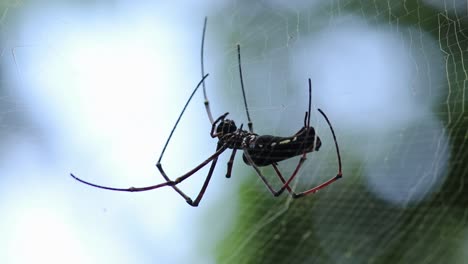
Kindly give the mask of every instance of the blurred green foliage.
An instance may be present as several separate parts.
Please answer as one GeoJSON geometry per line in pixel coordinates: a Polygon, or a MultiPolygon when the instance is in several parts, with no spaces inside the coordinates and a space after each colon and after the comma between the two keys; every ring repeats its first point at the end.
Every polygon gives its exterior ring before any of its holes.
{"type": "MultiPolygon", "coordinates": [[[[447,76],[444,95],[435,95],[440,99],[432,110],[445,126],[452,150],[446,178],[440,190],[422,202],[404,207],[397,207],[387,203],[367,191],[363,183],[361,164],[357,161],[353,167],[347,167],[342,180],[315,196],[289,202],[285,195],[280,198],[272,198],[252,172],[251,180],[239,189],[241,199],[235,226],[218,247],[218,263],[465,263],[461,253],[466,245],[468,202],[468,153],[466,147],[468,136],[468,120],[465,107],[468,73],[465,66],[468,56],[468,24],[465,13],[460,15],[426,6],[423,1],[337,1],[322,11],[328,15],[348,12],[361,17],[373,25],[384,25],[392,27],[417,27],[440,41],[440,47],[445,53],[447,76]]],[[[291,21],[305,19],[310,15],[306,9],[289,13],[291,21]]],[[[265,10],[259,17],[277,16],[277,12],[265,10]]],[[[308,23],[290,23],[299,26],[308,23]]],[[[345,155],[342,159],[351,159],[345,155]]]]}

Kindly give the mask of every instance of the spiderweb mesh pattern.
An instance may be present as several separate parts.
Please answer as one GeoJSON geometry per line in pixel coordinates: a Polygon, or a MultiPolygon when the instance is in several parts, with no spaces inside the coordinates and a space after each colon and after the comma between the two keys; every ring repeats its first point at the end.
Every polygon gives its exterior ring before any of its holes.
{"type": "MultiPolygon", "coordinates": [[[[0,5],[0,27],[2,64],[0,79],[0,134],[3,145],[12,146],[3,150],[0,171],[0,209],[6,217],[0,218],[0,263],[31,263],[14,252],[30,252],[33,259],[60,263],[75,257],[79,263],[180,263],[464,263],[468,255],[468,203],[467,98],[468,6],[465,0],[335,1],[262,1],[232,1],[185,9],[179,7],[121,2],[101,6],[85,3],[57,10],[52,24],[65,29],[62,33],[38,31],[40,41],[27,41],[7,25],[45,11],[36,6],[16,17],[20,3],[6,1],[0,5]],[[302,127],[307,104],[308,78],[312,79],[312,125],[323,142],[320,151],[311,153],[290,187],[299,192],[311,188],[336,175],[338,169],[335,150],[330,130],[316,108],[323,109],[334,126],[343,159],[343,178],[314,195],[295,200],[286,194],[274,199],[251,168],[243,163],[240,150],[236,158],[231,180],[224,177],[229,150],[220,158],[211,183],[199,208],[193,210],[169,188],[136,195],[103,192],[79,185],[67,176],[72,169],[90,181],[121,186],[157,184],[162,180],[153,164],[186,98],[199,78],[199,38],[204,15],[209,17],[205,45],[205,72],[209,74],[207,89],[214,118],[228,111],[237,124],[247,124],[237,68],[236,43],[241,45],[245,87],[255,133],[289,137],[302,127]],[[61,34],[70,43],[89,48],[92,57],[109,56],[117,67],[128,63],[130,69],[108,73],[106,66],[84,60],[85,70],[77,66],[86,52],[70,59],[73,49],[55,49],[65,44],[56,41],[61,34]],[[50,166],[45,169],[34,166],[34,155],[21,155],[18,133],[33,141],[40,162],[50,166]],[[157,31],[166,26],[171,32],[181,28],[185,38],[174,41],[157,31]],[[88,43],[105,35],[116,37],[95,50],[88,43]],[[158,17],[171,16],[175,12],[184,26],[161,22],[158,17]],[[55,107],[43,109],[34,104],[43,93],[52,101],[40,101],[55,107]],[[95,18],[105,14],[105,10],[113,10],[105,28],[95,18]],[[97,84],[81,80],[89,75],[103,77],[97,84]],[[121,29],[151,37],[139,39],[135,33],[121,39],[115,36],[128,34],[121,29]],[[178,44],[196,38],[193,50],[178,44]],[[39,64],[28,64],[26,59],[31,53],[38,58],[39,64]],[[95,124],[91,120],[100,113],[97,108],[108,109],[95,124]],[[143,57],[162,64],[145,64],[137,59],[143,57]],[[133,14],[127,21],[116,11],[133,14]],[[76,36],[86,31],[85,41],[79,42],[76,36]],[[164,54],[168,46],[180,52],[164,54]],[[125,48],[128,39],[138,47],[125,48]],[[22,80],[13,85],[10,74],[22,80]],[[14,89],[22,85],[34,87],[29,90],[14,89]],[[197,26],[190,28],[187,21],[196,21],[197,26]],[[52,64],[63,57],[66,64],[52,64]],[[150,93],[136,88],[147,85],[150,93]],[[84,12],[84,19],[72,14],[84,12]],[[7,159],[19,155],[19,161],[7,159]],[[34,226],[24,219],[34,219],[34,226]],[[100,26],[107,30],[92,31],[100,26]],[[148,85],[145,80],[157,79],[148,85]]],[[[209,127],[200,90],[182,119],[163,160],[171,179],[181,175],[213,153],[217,141],[208,137],[209,127]]],[[[208,170],[204,169],[181,187],[194,198],[208,170]]],[[[286,178],[292,173],[298,161],[295,157],[278,165],[286,178]]],[[[281,184],[270,167],[261,170],[277,189],[281,184]]],[[[54,2],[43,5],[57,8],[54,2]]],[[[46,23],[44,16],[36,24],[46,23]]]]}
{"type": "MultiPolygon", "coordinates": [[[[377,1],[365,3],[361,1],[334,1],[328,4],[279,6],[235,6],[231,22],[238,30],[234,37],[242,44],[246,87],[253,114],[254,125],[260,133],[292,134],[299,128],[305,106],[307,76],[312,78],[314,104],[326,111],[336,128],[344,162],[344,178],[315,195],[298,200],[271,198],[255,175],[240,188],[239,214],[234,227],[220,245],[219,261],[223,263],[436,263],[444,262],[463,263],[466,249],[467,163],[467,116],[465,110],[468,73],[466,67],[468,7],[464,1],[377,1]]],[[[312,187],[337,173],[331,136],[318,115],[314,122],[325,148],[310,155],[294,188],[299,191],[312,187]]],[[[291,173],[296,161],[283,162],[280,169],[291,173]]]]}

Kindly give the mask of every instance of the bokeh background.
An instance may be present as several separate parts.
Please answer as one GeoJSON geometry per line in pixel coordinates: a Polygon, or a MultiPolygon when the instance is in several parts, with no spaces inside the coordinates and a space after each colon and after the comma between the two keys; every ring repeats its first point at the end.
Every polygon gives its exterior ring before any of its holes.
{"type": "MultiPolygon", "coordinates": [[[[464,263],[468,256],[468,154],[467,148],[468,3],[464,0],[351,1],[217,1],[160,3],[151,1],[123,1],[1,1],[0,10],[0,263],[464,263]],[[236,45],[241,44],[246,94],[255,130],[259,134],[292,135],[301,128],[307,105],[307,79],[311,77],[313,85],[313,108],[322,108],[334,125],[342,153],[344,178],[314,195],[294,201],[286,193],[276,199],[272,197],[252,170],[237,155],[231,179],[224,178],[229,151],[220,159],[207,192],[199,207],[193,209],[169,187],[142,193],[119,193],[92,188],[71,179],[70,172],[95,183],[117,187],[144,186],[163,182],[154,164],[184,104],[200,79],[200,46],[204,16],[208,18],[205,46],[205,71],[210,74],[205,84],[215,118],[228,111],[237,124],[246,123],[237,65],[236,45]]],[[[214,153],[216,142],[209,135],[210,127],[200,90],[187,109],[161,162],[172,179],[189,170],[214,153]]],[[[293,185],[296,191],[306,190],[336,175],[337,163],[332,137],[322,117],[315,110],[311,119],[323,143],[319,152],[311,153],[293,185]]],[[[194,197],[200,188],[207,172],[206,167],[179,186],[194,197]]],[[[297,158],[279,163],[284,175],[290,175],[298,162],[297,158]]],[[[269,168],[262,170],[277,187],[280,183],[269,168]]]]}

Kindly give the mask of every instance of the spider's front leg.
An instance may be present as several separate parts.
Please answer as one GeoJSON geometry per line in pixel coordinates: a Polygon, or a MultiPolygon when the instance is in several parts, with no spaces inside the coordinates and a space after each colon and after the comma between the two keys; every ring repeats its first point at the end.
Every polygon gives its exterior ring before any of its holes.
{"type": "Polygon", "coordinates": [[[223,153],[227,148],[226,144],[222,144],[218,143],[217,151],[207,159],[194,168],[183,175],[172,181],[170,179],[165,172],[160,162],[157,163],[156,166],[163,177],[167,182],[171,182],[169,185],[186,200],[186,202],[192,206],[196,207],[200,201],[206,189],[211,178],[212,174],[217,162],[219,155],[223,153]],[[212,163],[209,172],[201,189],[196,199],[193,200],[181,190],[176,186],[178,184],[191,176],[212,161],[212,163]]]}
{"type": "Polygon", "coordinates": [[[217,124],[220,123],[224,122],[225,118],[229,113],[230,112],[226,112],[226,113],[217,118],[212,124],[212,129],[211,127],[210,135],[212,138],[216,138],[216,137],[220,138],[222,135],[218,129],[219,125],[217,124]],[[216,129],[216,133],[215,131],[216,129]]]}

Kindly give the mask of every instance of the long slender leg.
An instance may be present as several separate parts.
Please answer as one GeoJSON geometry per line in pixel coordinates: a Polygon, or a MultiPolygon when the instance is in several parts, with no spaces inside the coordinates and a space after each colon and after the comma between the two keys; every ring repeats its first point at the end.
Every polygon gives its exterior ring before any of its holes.
{"type": "Polygon", "coordinates": [[[295,198],[299,198],[305,196],[309,194],[312,194],[334,182],[343,177],[342,171],[342,167],[341,156],[339,151],[339,147],[337,142],[335,133],[333,128],[328,118],[325,114],[321,109],[317,110],[322,114],[330,128],[335,144],[337,154],[338,164],[338,172],[336,176],[325,182],[315,187],[300,193],[293,196],[295,198]]]}
{"type": "MultiPolygon", "coordinates": [[[[140,187],[118,188],[110,187],[99,185],[85,181],[70,173],[71,177],[80,182],[94,187],[109,190],[118,191],[135,192],[146,191],[155,189],[166,186],[172,186],[177,192],[182,193],[169,178],[163,176],[167,182],[159,184],[145,187],[140,187]]],[[[157,163],[160,167],[160,162],[162,158],[170,140],[181,118],[192,98],[205,79],[207,78],[209,74],[206,74],[200,81],[195,88],[192,93],[185,105],[174,126],[164,146],[158,161],[157,163]]],[[[206,162],[202,163],[200,168],[204,166],[213,159],[214,154],[213,156],[209,158],[206,162]]]]}
{"type": "Polygon", "coordinates": [[[238,44],[237,43],[238,61],[238,65],[240,77],[241,87],[243,96],[244,104],[248,121],[248,127],[250,132],[253,133],[253,124],[250,117],[249,113],[248,108],[245,91],[244,86],[242,70],[241,61],[240,45],[238,44]]]}
{"type": "MultiPolygon", "coordinates": [[[[181,182],[203,167],[212,160],[216,164],[215,160],[217,161],[218,156],[224,152],[228,147],[227,144],[225,144],[220,145],[219,141],[218,144],[216,152],[201,164],[185,174],[179,177],[173,181],[175,184],[171,185],[176,191],[188,201],[190,198],[186,195],[178,188],[175,185],[181,182]]],[[[170,181],[169,177],[167,175],[163,169],[162,164],[158,161],[157,165],[156,165],[162,176],[168,181],[170,181]]],[[[225,114],[221,116],[213,123],[211,133],[212,137],[215,137],[216,135],[214,132],[214,128],[217,122],[218,122],[226,117],[228,113],[225,113],[225,114]]],[[[244,125],[241,125],[238,130],[241,131],[243,126],[244,125]]],[[[214,169],[214,165],[212,164],[213,169],[214,169]]],[[[210,171],[212,170],[211,168],[210,171]]]]}
{"type": "MultiPolygon", "coordinates": [[[[293,173],[287,181],[285,180],[276,164],[272,164],[273,167],[278,177],[279,177],[283,184],[279,191],[278,189],[277,195],[280,195],[286,188],[290,194],[294,194],[294,193],[290,187],[289,184],[295,177],[297,173],[306,159],[307,153],[306,149],[305,147],[302,156],[299,161],[293,173]]],[[[308,111],[305,112],[304,122],[304,126],[306,133],[306,139],[308,136],[310,126],[311,108],[311,80],[310,78],[308,79],[309,89],[308,111]]]]}
{"type": "Polygon", "coordinates": [[[257,174],[266,186],[267,188],[271,193],[274,197],[281,195],[285,189],[289,189],[288,190],[294,198],[295,193],[291,190],[291,189],[288,184],[289,184],[291,180],[297,173],[305,160],[304,154],[301,158],[292,175],[289,179],[290,180],[286,181],[275,164],[272,164],[278,176],[281,180],[283,182],[283,186],[277,191],[274,189],[268,181],[266,177],[262,174],[259,168],[254,163],[247,151],[244,148],[244,152],[245,156],[256,172],[257,174]]]}
{"type": "MultiPolygon", "coordinates": [[[[296,175],[302,166],[303,164],[306,159],[305,155],[303,155],[297,165],[293,173],[289,178],[288,181],[286,181],[282,180],[283,184],[283,185],[277,192],[276,196],[277,196],[281,195],[284,191],[286,188],[290,194],[294,197],[298,195],[293,191],[291,189],[289,186],[290,182],[294,179],[296,175]]],[[[278,167],[274,164],[273,165],[276,173],[280,179],[284,179],[278,167]]]]}
{"type": "MultiPolygon", "coordinates": [[[[337,142],[335,133],[333,128],[328,118],[325,114],[321,109],[317,110],[322,114],[330,128],[334,141],[336,149],[338,164],[338,172],[336,176],[321,184],[315,187],[297,194],[293,192],[289,192],[292,194],[293,198],[298,198],[303,197],[310,194],[313,194],[329,185],[334,182],[343,177],[342,171],[342,167],[341,156],[339,151],[339,147],[337,142]]],[[[288,181],[282,183],[284,183],[284,184],[282,188],[277,192],[281,193],[284,189],[285,188],[289,188],[288,184],[290,183],[295,176],[301,164],[298,164],[298,166],[295,171],[291,176],[288,181]]],[[[275,168],[276,173],[281,177],[279,178],[283,178],[280,172],[277,168],[275,168]]],[[[277,167],[274,164],[273,167],[277,167]]]]}
{"type": "MultiPolygon", "coordinates": [[[[178,188],[176,190],[186,201],[190,205],[194,207],[198,206],[199,202],[201,201],[211,179],[214,169],[216,166],[219,155],[227,149],[227,145],[218,143],[217,150],[214,155],[213,155],[208,159],[204,162],[192,170],[174,180],[174,183],[177,184],[183,181],[192,175],[211,161],[211,165],[208,173],[205,179],[204,183],[195,200],[192,199],[178,188]]],[[[161,173],[163,177],[169,179],[163,169],[161,164],[158,164],[158,168],[161,173]]],[[[175,187],[177,186],[172,186],[175,187]]]]}
{"type": "Polygon", "coordinates": [[[116,191],[134,192],[145,191],[156,189],[161,187],[173,185],[175,183],[173,182],[167,181],[163,183],[155,185],[144,187],[137,187],[121,188],[109,187],[96,184],[83,180],[74,175],[75,174],[70,173],[70,176],[74,178],[76,180],[84,184],[94,187],[107,190],[116,191]]]}
{"type": "Polygon", "coordinates": [[[272,195],[277,196],[276,193],[277,193],[268,181],[265,176],[261,173],[260,169],[256,166],[247,150],[243,148],[244,154],[246,158],[252,166],[256,172],[257,174],[266,186],[269,191],[270,191],[272,195]]]}
{"type": "Polygon", "coordinates": [[[309,194],[313,194],[334,182],[342,177],[342,175],[339,175],[338,173],[338,175],[331,179],[313,188],[303,192],[296,194],[294,192],[293,197],[294,198],[300,198],[305,196],[309,194]]]}
{"type": "Polygon", "coordinates": [[[155,185],[148,186],[144,187],[140,187],[118,188],[110,187],[99,185],[85,181],[77,177],[73,174],[70,174],[71,177],[80,182],[97,188],[115,191],[136,192],[147,191],[155,189],[166,186],[170,186],[175,187],[184,198],[189,198],[178,189],[175,185],[181,182],[192,175],[205,166],[210,162],[217,160],[218,156],[224,152],[228,147],[224,144],[217,148],[217,151],[207,159],[201,163],[193,169],[181,176],[174,181],[171,181],[167,176],[162,167],[160,163],[157,164],[158,169],[166,180],[166,182],[155,185]]]}
{"type": "Polygon", "coordinates": [[[289,193],[293,193],[293,192],[289,185],[286,185],[286,181],[282,175],[277,165],[276,164],[272,164],[272,166],[274,169],[277,175],[280,179],[284,186],[286,186],[286,190],[287,189],[289,193]]]}
{"type": "Polygon", "coordinates": [[[183,108],[174,126],[171,131],[169,136],[164,146],[157,163],[160,163],[161,160],[173,134],[178,124],[186,109],[194,95],[200,86],[209,75],[210,74],[206,74],[197,85],[195,89],[193,91],[183,108]]]}
{"type": "Polygon", "coordinates": [[[202,199],[205,192],[211,179],[215,166],[216,168],[217,159],[218,158],[214,159],[210,167],[209,171],[202,187],[199,193],[194,201],[190,200],[186,200],[188,204],[194,207],[197,207],[202,199]]]}
{"type": "Polygon", "coordinates": [[[227,148],[227,146],[225,145],[221,145],[215,153],[206,160],[196,167],[183,175],[172,181],[170,179],[165,172],[163,168],[161,163],[158,162],[156,166],[163,177],[166,181],[174,183],[170,186],[180,195],[190,204],[191,198],[182,191],[176,186],[174,185],[178,184],[194,174],[196,172],[206,165],[210,162],[216,160],[217,160],[218,156],[224,152],[227,148]]]}
{"type": "MultiPolygon", "coordinates": [[[[165,144],[157,162],[156,166],[159,170],[166,181],[171,181],[167,176],[162,169],[161,161],[167,147],[178,124],[186,109],[191,100],[198,89],[207,77],[208,75],[207,73],[198,84],[192,93],[187,101],[174,126],[171,131],[169,136],[165,144]]],[[[178,193],[185,198],[186,198],[186,196],[177,186],[173,185],[172,184],[172,188],[178,193]]]]}
{"type": "MultiPolygon", "coordinates": [[[[178,193],[192,206],[197,206],[201,200],[205,192],[213,173],[214,169],[216,165],[218,156],[226,149],[226,146],[220,146],[218,143],[217,152],[214,154],[218,153],[212,161],[210,169],[203,185],[197,197],[194,201],[176,186],[172,186],[174,190],[178,193]]],[[[214,120],[213,118],[206,90],[206,86],[203,78],[202,82],[203,88],[204,101],[205,109],[212,127],[210,134],[213,139],[217,136],[215,132],[216,124],[227,116],[228,112],[214,120]]],[[[201,75],[205,77],[204,70],[204,45],[206,33],[207,21],[207,17],[205,17],[202,35],[201,50],[200,56],[201,60],[201,75]]],[[[164,151],[165,147],[158,161],[157,167],[160,172],[166,180],[166,181],[170,181],[169,177],[165,173],[160,162],[162,158],[164,151]]],[[[227,172],[226,177],[230,176],[232,168],[232,164],[236,153],[236,149],[234,149],[230,159],[228,163],[228,168],[227,172]]],[[[174,181],[176,184],[179,183],[192,175],[196,171],[190,172],[178,178],[174,181]]],[[[244,101],[246,104],[245,97],[245,93],[243,87],[242,88],[244,96],[244,101]]],[[[173,131],[172,130],[170,137],[166,143],[166,147],[168,143],[173,131]]],[[[250,120],[249,116],[249,127],[251,127],[250,120]]],[[[180,118],[177,121],[175,126],[177,126],[178,121],[180,118]]],[[[191,100],[191,96],[187,103],[191,100]]],[[[248,109],[247,112],[248,115],[248,109]]]]}
{"type": "MultiPolygon", "coordinates": [[[[203,76],[205,75],[204,70],[204,45],[206,32],[207,22],[207,17],[205,17],[204,22],[203,30],[202,34],[201,51],[201,75],[203,76]]],[[[209,102],[207,95],[205,82],[203,82],[203,89],[204,101],[205,109],[207,113],[210,123],[212,124],[214,123],[210,107],[209,102]]]]}
{"type": "MultiPolygon", "coordinates": [[[[214,159],[213,160],[206,178],[202,187],[199,193],[194,201],[190,200],[186,200],[188,204],[194,207],[197,207],[199,204],[207,188],[212,176],[214,169],[216,166],[217,160],[218,158],[217,157],[214,159]]],[[[218,143],[217,150],[219,150],[222,146],[218,143]]]]}
{"type": "MultiPolygon", "coordinates": [[[[342,178],[342,166],[341,157],[335,133],[333,128],[328,118],[322,110],[318,108],[318,110],[322,115],[325,119],[331,131],[334,141],[336,149],[338,162],[338,174],[334,177],[323,183],[315,187],[305,191],[299,193],[295,193],[289,186],[290,182],[294,179],[306,159],[307,153],[304,151],[301,158],[298,163],[294,171],[287,181],[285,180],[276,164],[272,164],[273,168],[274,168],[277,175],[284,185],[277,191],[274,190],[267,180],[262,174],[258,168],[253,162],[248,152],[244,148],[244,152],[246,157],[252,165],[257,173],[257,174],[262,180],[270,191],[274,196],[279,196],[286,188],[293,198],[298,198],[306,196],[306,195],[315,193],[341,178],[342,178]]],[[[311,81],[309,78],[309,108],[305,115],[304,124],[307,130],[310,126],[311,97],[311,81]]]]}
{"type": "MultiPolygon", "coordinates": [[[[289,183],[294,179],[302,165],[305,161],[307,156],[307,153],[306,148],[304,148],[302,156],[299,161],[293,173],[285,183],[283,180],[284,178],[275,164],[272,164],[278,177],[283,181],[283,185],[278,192],[278,196],[279,195],[286,189],[288,189],[289,193],[293,195],[293,197],[296,193],[292,192],[289,186],[289,183]]],[[[306,133],[306,139],[308,136],[310,126],[311,110],[311,99],[312,89],[311,80],[309,77],[308,81],[309,93],[308,107],[308,111],[305,112],[304,125],[306,133]]],[[[315,143],[315,138],[314,141],[315,143]]]]}
{"type": "Polygon", "coordinates": [[[336,149],[338,162],[338,172],[337,176],[341,175],[342,177],[342,164],[341,157],[340,153],[339,148],[334,130],[328,118],[325,114],[321,109],[317,109],[322,115],[325,119],[331,131],[334,141],[336,149]]]}
{"type": "Polygon", "coordinates": [[[305,155],[302,156],[292,175],[289,178],[287,182],[285,180],[276,164],[272,164],[273,168],[274,168],[277,175],[282,181],[283,185],[280,189],[276,191],[271,185],[266,178],[255,164],[253,164],[249,154],[248,153],[245,155],[254,168],[257,174],[261,179],[272,194],[272,195],[276,197],[281,195],[286,188],[293,198],[299,198],[315,192],[329,185],[340,178],[342,178],[340,174],[331,179],[324,183],[320,184],[320,185],[306,191],[296,194],[289,186],[290,182],[293,180],[299,171],[303,164],[306,159],[305,155]]]}

